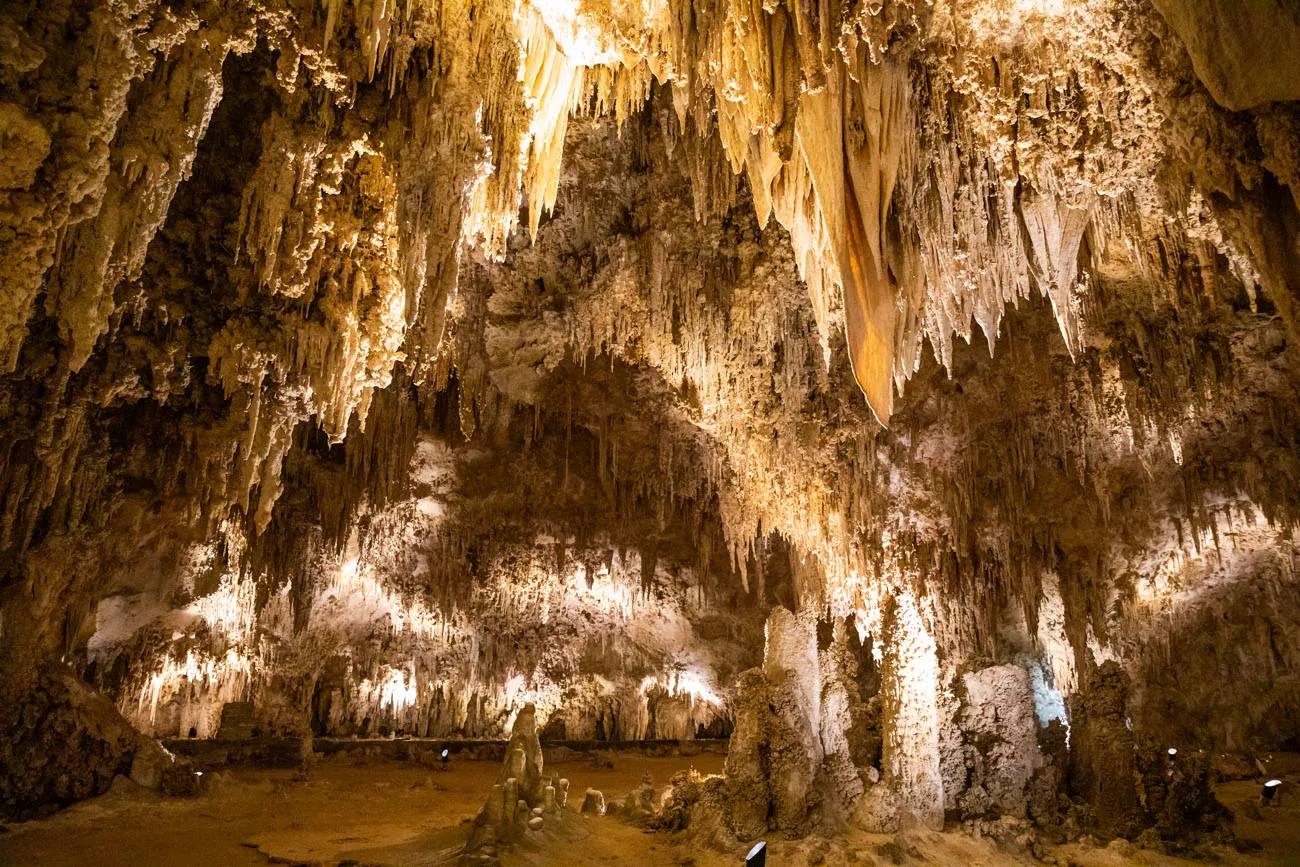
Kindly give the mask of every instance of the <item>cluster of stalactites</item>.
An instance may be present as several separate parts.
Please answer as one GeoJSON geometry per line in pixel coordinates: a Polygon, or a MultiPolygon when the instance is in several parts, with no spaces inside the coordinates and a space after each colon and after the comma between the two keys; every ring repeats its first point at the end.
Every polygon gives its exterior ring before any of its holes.
{"type": "MultiPolygon", "coordinates": [[[[892,400],[891,378],[896,309],[883,258],[884,224],[905,141],[907,86],[905,67],[897,61],[884,62],[854,24],[844,25],[849,35],[843,42],[830,12],[734,2],[721,17],[697,16],[690,4],[667,8],[631,27],[621,20],[595,24],[581,15],[567,19],[548,6],[524,7],[520,14],[524,98],[531,115],[520,152],[533,234],[542,211],[553,207],[560,171],[560,152],[568,115],[579,110],[613,110],[620,122],[646,104],[652,79],[670,85],[681,132],[721,142],[721,150],[688,146],[706,165],[689,167],[697,177],[697,217],[733,201],[734,182],[709,183],[721,158],[734,173],[748,176],[761,224],[773,216],[790,231],[801,273],[810,288],[827,356],[833,323],[843,318],[856,374],[879,418],[887,420],[892,400]],[[592,33],[605,41],[594,45],[592,33]]],[[[510,229],[509,211],[478,198],[472,211],[510,229]]],[[[879,22],[867,15],[860,24],[873,28],[870,37],[883,40],[879,22]]],[[[505,233],[488,230],[475,233],[491,242],[500,241],[505,233]]]]}
{"type": "MultiPolygon", "coordinates": [[[[843,321],[854,372],[878,418],[888,418],[894,391],[919,366],[923,341],[928,338],[942,364],[952,366],[954,335],[969,341],[977,323],[993,349],[1005,308],[1036,291],[1049,298],[1067,350],[1075,357],[1085,348],[1082,299],[1096,271],[1115,261],[1181,297],[1182,277],[1164,263],[1169,250],[1186,250],[1213,269],[1216,251],[1240,262],[1195,196],[1155,188],[1162,118],[1151,94],[1150,74],[1130,49],[1131,22],[1099,2],[1054,5],[1029,2],[933,3],[924,12],[905,2],[874,4],[860,19],[840,20],[828,9],[736,2],[703,17],[687,4],[662,4],[636,20],[618,6],[563,11],[537,3],[527,25],[548,35],[528,41],[585,64],[585,82],[598,70],[647,69],[670,89],[678,125],[665,138],[684,158],[699,218],[732,206],[736,184],[717,181],[716,165],[746,176],[761,224],[773,216],[789,230],[799,270],[808,285],[824,353],[829,352],[831,323],[843,321]]],[[[758,481],[719,495],[733,563],[742,574],[755,552],[755,527],[778,528],[812,561],[823,559],[821,583],[848,589],[882,570],[849,529],[870,523],[871,495],[845,505],[833,494],[791,498],[762,490],[771,472],[736,465],[745,449],[727,448],[734,477],[758,481]]],[[[713,393],[709,379],[725,367],[703,350],[699,364],[642,340],[650,361],[673,382],[692,380],[703,396],[713,393]]],[[[590,343],[635,329],[632,312],[606,311],[608,322],[592,324],[590,343]]],[[[1007,470],[1014,478],[999,491],[1015,510],[1032,473],[1007,470]]],[[[624,82],[613,87],[619,116],[640,104],[624,82]]],[[[953,491],[951,512],[962,516],[977,485],[963,479],[966,489],[953,491]]],[[[858,471],[875,479],[874,444],[866,443],[858,471]]],[[[1139,441],[1151,420],[1133,416],[1126,421],[1139,441]]],[[[576,107],[590,104],[570,89],[554,97],[576,107]]],[[[1108,509],[1103,481],[1080,477],[1098,488],[1102,510],[1108,509]]],[[[781,332],[787,355],[795,337],[781,332]]],[[[900,564],[898,572],[915,574],[915,564],[900,564]]]]}
{"type": "MultiPolygon", "coordinates": [[[[1031,3],[919,4],[897,0],[864,6],[855,18],[841,18],[838,7],[732,2],[713,15],[699,15],[690,3],[660,5],[649,17],[618,5],[589,11],[526,5],[521,15],[525,96],[533,113],[524,160],[533,229],[542,209],[553,206],[565,116],[591,104],[590,94],[623,117],[643,104],[650,76],[669,85],[682,134],[719,142],[721,148],[686,146],[690,162],[722,161],[747,178],[761,225],[772,216],[789,231],[799,269],[812,297],[825,357],[829,361],[832,329],[842,324],[854,374],[878,420],[888,422],[895,392],[918,366],[922,339],[929,337],[944,364],[951,364],[953,334],[970,340],[973,320],[993,345],[1004,308],[1035,289],[1050,297],[1070,353],[1082,349],[1080,252],[1091,228],[1093,246],[1141,237],[1141,222],[1127,202],[1150,201],[1155,149],[1147,139],[1158,122],[1138,65],[1124,50],[1114,18],[1093,1],[1062,10],[1031,3]],[[1081,154],[1082,141],[1106,141],[1081,154]]],[[[712,183],[713,165],[690,165],[698,217],[732,205],[734,184],[712,183]]]]}
{"type": "MultiPolygon", "coordinates": [[[[1071,350],[1080,345],[1076,263],[1088,228],[1126,226],[1113,202],[1146,165],[1125,159],[1151,124],[1131,64],[1121,50],[1103,57],[1097,1],[1049,15],[1026,3],[924,4],[901,0],[865,5],[850,19],[828,6],[737,2],[706,16],[689,3],[583,9],[544,4],[329,3],[288,30],[270,28],[282,102],[261,125],[262,152],[244,190],[234,243],[251,272],[232,289],[240,299],[270,299],[288,312],[270,319],[258,308],[235,315],[208,340],[209,376],[233,404],[219,449],[190,470],[210,514],[238,505],[267,526],[295,425],[314,415],[331,438],[342,438],[353,415],[363,428],[373,396],[403,359],[417,381],[445,366],[436,359],[463,238],[502,251],[526,195],[531,233],[556,200],[567,121],[575,113],[612,111],[622,121],[644,106],[654,80],[670,88],[700,217],[735,202],[734,173],[746,176],[760,223],[773,217],[787,229],[812,301],[825,362],[842,323],[854,373],[878,419],[889,419],[895,389],[916,369],[925,335],[948,364],[953,333],[969,339],[974,319],[992,341],[1004,307],[1036,286],[1050,294],[1071,350]],[[395,123],[365,131],[348,117],[366,87],[384,92],[395,123]],[[1045,37],[1045,51],[1000,47],[996,34],[1013,29],[1045,37]],[[1082,160],[1073,159],[1083,140],[1115,142],[1082,160]],[[1110,96],[1122,84],[1130,96],[1122,105],[1110,96]],[[294,96],[321,87],[324,101],[294,96]],[[990,74],[1004,60],[1009,75],[990,74]]],[[[80,369],[113,321],[116,287],[139,277],[221,100],[227,58],[255,45],[258,23],[221,20],[192,31],[163,58],[169,74],[146,76],[148,62],[100,51],[95,68],[118,89],[96,128],[110,154],[92,218],[71,222],[57,191],[78,179],[51,177],[42,226],[28,227],[53,245],[46,305],[69,345],[68,371],[80,369]]],[[[58,484],[51,479],[33,499],[49,503],[58,484]]],[[[19,295],[35,297],[43,282],[36,278],[19,295]]],[[[2,354],[11,368],[18,350],[7,343],[2,354]]]]}
{"type": "MultiPolygon", "coordinates": [[[[6,193],[14,202],[6,217],[17,224],[0,256],[12,281],[0,320],[0,369],[14,371],[23,343],[45,339],[40,329],[29,329],[38,295],[63,344],[48,396],[78,408],[45,413],[35,434],[44,444],[36,468],[0,461],[0,475],[16,508],[5,508],[0,548],[23,550],[30,542],[37,515],[103,472],[94,455],[92,407],[111,407],[144,393],[161,404],[191,384],[194,354],[208,357],[208,379],[231,403],[229,415],[198,436],[184,462],[169,453],[157,479],[159,488],[181,475],[205,515],[221,516],[233,505],[255,514],[264,527],[279,491],[279,472],[295,426],[312,415],[337,438],[355,413],[363,424],[374,391],[387,385],[395,362],[437,340],[437,331],[459,236],[459,212],[449,213],[408,158],[473,146],[479,134],[436,123],[418,124],[399,150],[376,133],[335,134],[334,124],[357,93],[348,75],[356,56],[329,39],[339,4],[331,4],[324,36],[310,15],[296,27],[269,27],[260,15],[182,16],[144,4],[129,19],[117,8],[98,9],[57,54],[16,25],[7,30],[25,60],[16,73],[51,80],[80,78],[93,103],[14,106],[28,135],[41,134],[45,169],[6,193]],[[219,304],[240,308],[206,333],[186,304],[185,285],[173,278],[165,225],[195,187],[234,182],[236,178],[191,178],[219,105],[242,97],[225,91],[231,69],[262,37],[283,56],[266,102],[277,106],[243,133],[263,145],[244,190],[233,263],[222,277],[187,268],[192,280],[222,280],[219,304]],[[161,346],[137,339],[165,333],[161,346]],[[131,364],[150,370],[145,386],[131,364]],[[63,121],[59,112],[76,112],[77,123],[63,121]],[[294,98],[311,89],[316,99],[294,98]]],[[[410,72],[412,11],[403,5],[398,28],[377,3],[354,12],[367,78],[379,67],[410,72]]],[[[426,117],[436,100],[434,75],[404,74],[394,104],[426,117]]],[[[219,208],[207,207],[200,216],[221,218],[219,208]]]]}

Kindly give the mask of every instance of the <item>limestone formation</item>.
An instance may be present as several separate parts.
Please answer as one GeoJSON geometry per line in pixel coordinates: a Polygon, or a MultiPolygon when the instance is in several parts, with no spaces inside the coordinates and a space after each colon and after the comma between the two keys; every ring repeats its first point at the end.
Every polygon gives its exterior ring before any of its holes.
{"type": "Polygon", "coordinates": [[[501,769],[484,806],[474,821],[469,838],[464,847],[465,858],[471,858],[488,846],[504,845],[517,840],[522,825],[534,831],[541,825],[534,825],[533,807],[543,807],[545,798],[542,775],[544,761],[536,728],[535,708],[530,704],[519,711],[514,720],[501,769]]]}
{"type": "Polygon", "coordinates": [[[1134,736],[1127,722],[1127,676],[1110,660],[1091,674],[1087,688],[1077,696],[1072,711],[1072,738],[1077,738],[1077,744],[1073,745],[1070,786],[1095,808],[1098,825],[1108,833],[1128,836],[1137,833],[1139,806],[1135,775],[1134,736]]]}
{"type": "Polygon", "coordinates": [[[543,774],[542,745],[730,739],[724,778],[676,782],[664,806],[633,798],[637,820],[725,848],[768,835],[998,826],[996,837],[1227,839],[1200,751],[1248,760],[1300,738],[1300,601],[1295,542],[1300,506],[1300,11],[1283,0],[870,0],[860,3],[481,0],[15,0],[0,13],[0,812],[23,819],[105,792],[119,774],[151,787],[199,792],[196,774],[152,739],[247,744],[293,737],[303,777],[323,739],[508,739],[468,853],[550,837],[568,808],[568,783],[543,774]],[[1170,768],[1156,751],[1167,740],[1190,758],[1170,768]]]}

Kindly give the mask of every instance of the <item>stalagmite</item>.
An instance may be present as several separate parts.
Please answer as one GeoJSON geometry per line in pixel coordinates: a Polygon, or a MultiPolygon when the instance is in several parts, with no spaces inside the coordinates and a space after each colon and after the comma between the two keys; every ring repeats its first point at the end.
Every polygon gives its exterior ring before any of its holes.
{"type": "Polygon", "coordinates": [[[940,767],[940,675],[935,642],[925,627],[915,599],[905,595],[889,602],[882,627],[882,685],[884,716],[882,727],[886,733],[882,758],[885,783],[892,789],[900,816],[891,821],[906,821],[909,816],[931,826],[941,825],[944,796],[940,767]]]}
{"type": "Polygon", "coordinates": [[[513,722],[511,737],[506,745],[504,762],[483,808],[475,819],[470,836],[464,847],[466,855],[472,854],[484,847],[508,842],[518,834],[518,825],[527,822],[531,817],[530,809],[543,803],[542,773],[543,759],[536,729],[535,708],[530,703],[518,713],[513,722]]]}

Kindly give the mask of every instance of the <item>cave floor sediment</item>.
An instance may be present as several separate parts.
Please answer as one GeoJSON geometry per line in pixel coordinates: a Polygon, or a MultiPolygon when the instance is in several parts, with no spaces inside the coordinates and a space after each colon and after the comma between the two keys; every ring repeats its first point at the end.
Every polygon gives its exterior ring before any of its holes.
{"type": "MultiPolygon", "coordinates": [[[[204,867],[280,864],[331,865],[346,863],[408,867],[451,863],[500,768],[499,762],[456,761],[447,772],[390,762],[359,764],[350,758],[320,761],[307,782],[296,782],[292,770],[239,768],[213,775],[210,789],[197,798],[167,798],[119,778],[108,794],[76,805],[49,818],[11,825],[0,836],[0,865],[56,867],[150,865],[204,867]]],[[[619,754],[610,768],[596,768],[587,760],[548,764],[547,771],[570,779],[571,795],[566,819],[530,836],[531,842],[502,853],[502,865],[577,865],[652,864],[711,867],[741,863],[744,854],[711,852],[684,835],[645,831],[608,816],[580,815],[577,811],[587,787],[600,789],[608,800],[620,800],[649,774],[657,787],[666,786],[673,773],[693,767],[702,773],[721,773],[723,755],[656,757],[619,754]]],[[[1217,796],[1236,813],[1238,833],[1263,845],[1262,852],[1248,856],[1222,850],[1220,863],[1243,865],[1300,865],[1300,802],[1260,813],[1248,809],[1257,788],[1252,781],[1220,785],[1217,796]]],[[[905,835],[913,854],[904,863],[1003,865],[1038,863],[1031,858],[999,850],[990,839],[977,840],[962,832],[914,832],[905,835]]],[[[827,843],[820,838],[769,840],[769,865],[802,865],[817,851],[827,863],[891,864],[877,849],[895,838],[852,831],[827,843]]],[[[1140,850],[1075,845],[1054,848],[1055,857],[1086,867],[1129,864],[1174,865],[1201,863],[1140,850]]]]}

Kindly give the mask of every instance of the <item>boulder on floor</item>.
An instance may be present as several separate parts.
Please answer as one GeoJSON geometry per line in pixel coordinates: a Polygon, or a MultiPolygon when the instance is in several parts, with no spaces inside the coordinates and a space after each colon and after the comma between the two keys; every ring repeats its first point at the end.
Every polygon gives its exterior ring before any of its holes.
{"type": "Polygon", "coordinates": [[[40,671],[35,685],[23,702],[0,711],[0,815],[17,821],[48,814],[70,803],[107,792],[115,776],[138,772],[140,784],[157,787],[167,763],[157,744],[135,731],[112,702],[62,666],[48,666],[40,671]]]}

